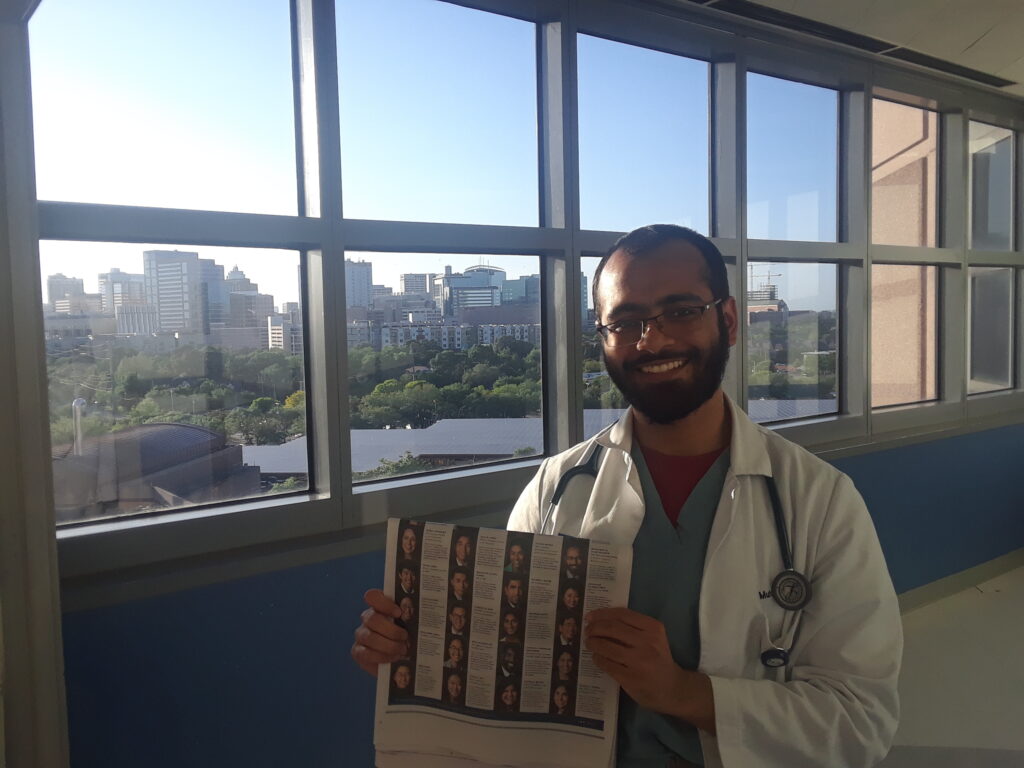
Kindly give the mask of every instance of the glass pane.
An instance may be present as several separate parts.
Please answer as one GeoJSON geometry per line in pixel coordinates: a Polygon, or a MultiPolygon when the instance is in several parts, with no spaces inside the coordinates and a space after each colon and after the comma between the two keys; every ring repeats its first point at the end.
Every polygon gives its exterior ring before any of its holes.
{"type": "Polygon", "coordinates": [[[709,233],[709,69],[707,63],[585,35],[578,35],[579,158],[581,224],[584,229],[626,231],[652,223],[675,223],[709,233]],[[644,119],[639,115],[656,112],[658,119],[644,119]]]}
{"type": "Polygon", "coordinates": [[[936,243],[938,178],[937,173],[938,139],[938,121],[936,113],[874,98],[872,122],[872,242],[877,244],[934,247],[936,243]]]}
{"type": "Polygon", "coordinates": [[[934,400],[938,398],[938,319],[937,290],[938,268],[934,266],[894,265],[875,264],[872,268],[871,354],[872,358],[871,405],[877,407],[934,400]]]}
{"type": "Polygon", "coordinates": [[[751,262],[747,296],[748,330],[748,413],[755,422],[768,422],[838,413],[837,359],[839,355],[837,297],[837,267],[832,264],[804,264],[751,262]]]}
{"type": "Polygon", "coordinates": [[[600,261],[600,257],[585,257],[581,259],[586,305],[582,327],[584,400],[584,437],[589,438],[618,419],[628,406],[622,395],[608,376],[603,359],[603,343],[595,328],[596,319],[592,296],[593,275],[600,261]]]}
{"type": "Polygon", "coordinates": [[[1013,356],[1013,269],[972,267],[969,271],[970,279],[970,372],[968,393],[973,394],[1008,389],[1013,386],[1012,370],[1013,356]]]}
{"type": "Polygon", "coordinates": [[[153,0],[45,0],[30,21],[37,186],[39,199],[293,215],[297,210],[296,175],[289,3],[284,0],[261,0],[245,4],[183,0],[170,3],[153,0]]]}
{"type": "Polygon", "coordinates": [[[536,30],[535,24],[432,0],[336,0],[337,15],[344,214],[350,218],[535,226],[539,223],[537,113],[536,30]]]}
{"type": "Polygon", "coordinates": [[[1012,241],[1013,131],[972,121],[969,126],[971,223],[971,247],[980,250],[1010,250],[1012,241]]]}
{"type": "Polygon", "coordinates": [[[749,238],[832,242],[837,240],[837,160],[838,94],[833,90],[752,73],[747,76],[747,232],[749,238]]]}
{"type": "Polygon", "coordinates": [[[56,512],[58,523],[155,511],[305,489],[309,486],[299,254],[292,251],[177,246],[43,241],[40,245],[56,512]]]}
{"type": "Polygon", "coordinates": [[[353,480],[361,482],[544,453],[543,422],[541,416],[541,286],[539,257],[527,256],[349,253],[346,258],[348,343],[353,480]]]}

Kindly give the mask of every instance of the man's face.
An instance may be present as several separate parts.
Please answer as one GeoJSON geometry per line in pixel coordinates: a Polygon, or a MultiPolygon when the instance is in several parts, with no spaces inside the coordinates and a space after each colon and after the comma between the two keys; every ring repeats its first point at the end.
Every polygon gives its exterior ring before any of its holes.
{"type": "Polygon", "coordinates": [[[509,550],[509,561],[511,566],[514,571],[521,571],[525,557],[524,551],[521,545],[515,544],[509,550]]]}
{"type": "MultiPolygon", "coordinates": [[[[679,338],[663,333],[656,323],[651,323],[638,343],[613,346],[603,344],[604,362],[610,376],[630,405],[653,422],[667,424],[683,419],[710,399],[718,389],[724,374],[730,347],[735,343],[737,326],[735,302],[730,297],[720,305],[721,313],[715,308],[708,310],[679,338]]],[[[678,306],[702,306],[715,300],[705,275],[706,262],[696,247],[682,240],[674,240],[664,244],[649,255],[639,259],[619,250],[607,261],[598,285],[600,323],[606,325],[619,320],[648,318],[678,306]]]]}
{"type": "Polygon", "coordinates": [[[553,695],[553,701],[556,707],[560,710],[564,710],[568,703],[568,695],[566,687],[564,685],[560,685],[555,688],[553,695]]]}
{"type": "Polygon", "coordinates": [[[504,593],[507,601],[513,605],[518,604],[521,593],[521,582],[517,579],[511,579],[506,585],[504,589],[504,593]]]}
{"type": "Polygon", "coordinates": [[[402,587],[407,591],[411,591],[415,583],[415,574],[411,569],[405,568],[400,571],[399,577],[402,587]]]}
{"type": "Polygon", "coordinates": [[[571,675],[574,663],[573,656],[568,652],[563,652],[559,657],[557,661],[557,669],[562,678],[567,678],[571,675]]]}
{"type": "Polygon", "coordinates": [[[460,572],[455,572],[451,578],[451,585],[454,595],[461,600],[465,595],[467,588],[467,580],[466,575],[460,572]]]}
{"type": "Polygon", "coordinates": [[[448,652],[450,660],[456,664],[461,662],[463,655],[463,646],[462,641],[456,638],[451,641],[449,645],[448,652]]]}
{"type": "Polygon", "coordinates": [[[462,682],[460,676],[455,674],[453,674],[448,677],[447,687],[449,695],[452,699],[457,699],[461,695],[462,687],[462,682]]]}
{"type": "Polygon", "coordinates": [[[460,607],[456,607],[451,610],[450,618],[452,630],[456,632],[461,632],[465,626],[466,618],[466,613],[464,608],[460,607]]]}
{"type": "Polygon", "coordinates": [[[409,622],[413,620],[415,613],[414,605],[412,599],[408,597],[404,597],[400,602],[401,618],[404,622],[409,622]]]}
{"type": "Polygon", "coordinates": [[[503,621],[503,625],[506,636],[513,636],[517,634],[519,625],[517,617],[513,614],[510,613],[505,615],[503,621]]]}
{"type": "Polygon", "coordinates": [[[567,617],[563,622],[560,628],[561,634],[566,641],[571,641],[575,638],[577,629],[576,620],[574,617],[567,617]]]}
{"type": "Polygon", "coordinates": [[[455,545],[455,553],[457,560],[464,563],[468,561],[471,551],[471,542],[469,537],[464,535],[457,538],[455,545]]]}
{"type": "Polygon", "coordinates": [[[568,569],[575,570],[580,567],[581,559],[581,555],[579,549],[575,547],[570,547],[566,550],[565,557],[565,564],[568,569]]]}
{"type": "Polygon", "coordinates": [[[503,655],[503,664],[508,671],[514,672],[517,666],[517,655],[513,648],[506,648],[503,655]]]}

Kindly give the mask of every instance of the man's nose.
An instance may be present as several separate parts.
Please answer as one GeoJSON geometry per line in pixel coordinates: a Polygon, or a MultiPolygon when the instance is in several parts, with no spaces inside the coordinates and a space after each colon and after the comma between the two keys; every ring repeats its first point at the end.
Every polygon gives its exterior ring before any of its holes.
{"type": "Polygon", "coordinates": [[[643,334],[636,344],[637,349],[647,351],[656,352],[668,345],[672,343],[671,337],[664,333],[657,320],[650,320],[645,323],[643,334]]]}

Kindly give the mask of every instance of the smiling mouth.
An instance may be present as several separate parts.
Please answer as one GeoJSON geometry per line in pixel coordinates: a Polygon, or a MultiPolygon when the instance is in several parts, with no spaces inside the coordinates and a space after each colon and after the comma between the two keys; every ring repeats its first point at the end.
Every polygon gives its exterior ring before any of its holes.
{"type": "Polygon", "coordinates": [[[641,372],[650,374],[667,372],[681,367],[685,365],[687,361],[683,359],[678,359],[669,361],[637,366],[641,372]]]}

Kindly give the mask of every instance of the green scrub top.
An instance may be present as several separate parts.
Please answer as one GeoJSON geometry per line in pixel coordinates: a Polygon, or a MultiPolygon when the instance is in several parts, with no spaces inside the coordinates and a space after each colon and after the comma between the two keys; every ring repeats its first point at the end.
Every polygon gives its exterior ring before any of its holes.
{"type": "MultiPolygon", "coordinates": [[[[638,469],[645,502],[645,517],[633,545],[634,554],[628,608],[657,619],[664,624],[673,658],[682,668],[697,669],[700,657],[700,643],[698,613],[700,591],[709,535],[730,463],[729,450],[724,451],[698,483],[682,507],[677,528],[669,521],[639,446],[634,445],[631,455],[638,469]]],[[[681,757],[697,765],[705,765],[697,728],[675,718],[639,708],[623,691],[620,695],[617,764],[620,768],[664,768],[673,757],[681,757]]]]}

